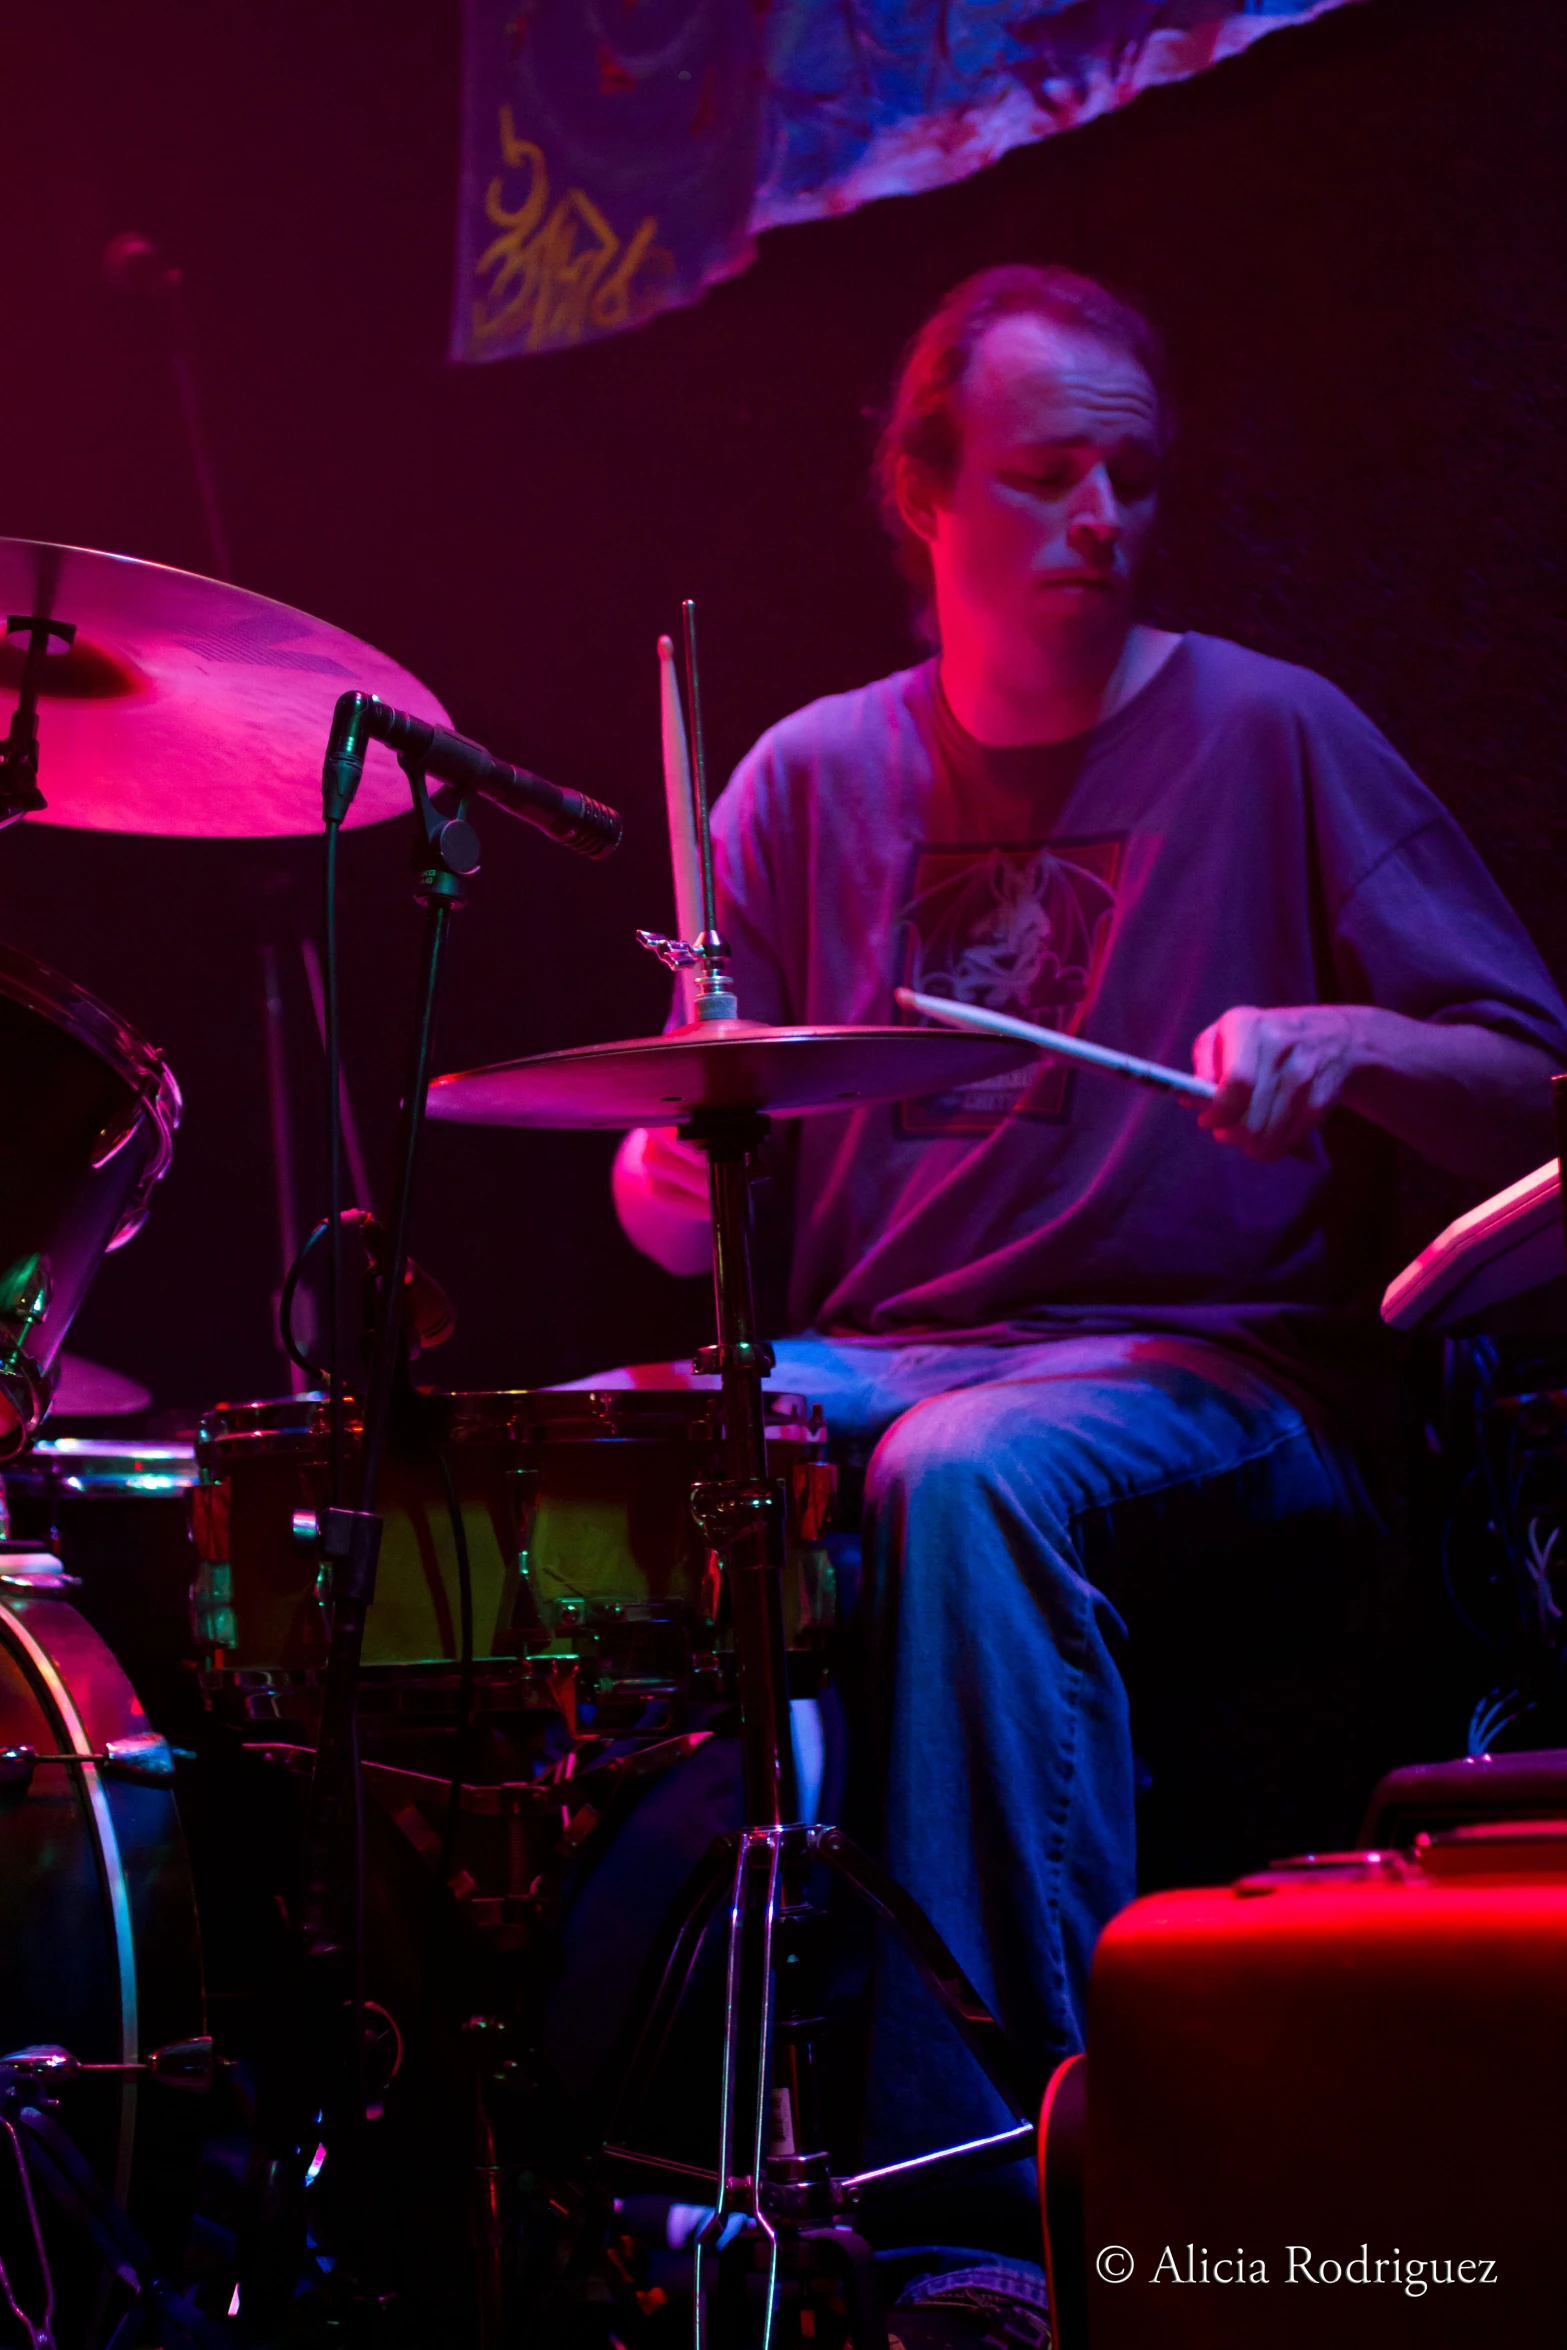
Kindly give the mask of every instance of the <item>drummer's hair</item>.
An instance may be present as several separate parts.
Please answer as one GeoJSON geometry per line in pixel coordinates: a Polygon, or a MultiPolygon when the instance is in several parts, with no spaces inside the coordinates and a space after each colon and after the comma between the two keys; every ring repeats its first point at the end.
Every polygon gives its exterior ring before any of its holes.
{"type": "Polygon", "coordinates": [[[917,595],[920,630],[935,642],[929,548],[901,514],[897,491],[900,467],[908,462],[940,488],[950,484],[957,467],[961,443],[960,393],[970,361],[984,334],[1003,317],[1029,314],[1084,332],[1136,361],[1149,377],[1157,396],[1163,438],[1169,438],[1169,400],[1164,346],[1157,328],[1128,297],[1065,267],[1015,264],[987,268],[954,286],[918,330],[905,350],[884,419],[874,459],[873,482],[882,521],[893,540],[899,565],[917,595]]]}

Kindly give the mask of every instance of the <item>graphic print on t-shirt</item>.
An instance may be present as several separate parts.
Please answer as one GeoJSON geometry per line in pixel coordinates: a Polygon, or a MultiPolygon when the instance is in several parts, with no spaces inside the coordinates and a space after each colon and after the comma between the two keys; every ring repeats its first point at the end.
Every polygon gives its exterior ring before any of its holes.
{"type": "MultiPolygon", "coordinates": [[[[1093,1000],[1113,929],[1121,837],[979,846],[925,844],[917,853],[903,917],[904,984],[924,993],[1000,1010],[1042,1026],[1076,1034],[1093,1000]]],[[[1035,1067],[1014,1071],[947,1094],[900,1105],[899,1129],[908,1136],[986,1132],[1014,1114],[1061,1124],[1069,1115],[1073,1072],[1064,1062],[1045,1060],[1035,1067]]]]}

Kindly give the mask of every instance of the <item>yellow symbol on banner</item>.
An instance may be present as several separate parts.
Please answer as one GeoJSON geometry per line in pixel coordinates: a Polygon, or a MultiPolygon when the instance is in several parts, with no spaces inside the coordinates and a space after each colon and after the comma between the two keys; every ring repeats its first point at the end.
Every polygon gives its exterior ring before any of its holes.
{"type": "Polygon", "coordinates": [[[507,208],[504,174],[493,177],[485,195],[486,218],[499,232],[478,259],[474,271],[483,288],[472,313],[476,346],[521,336],[528,353],[575,345],[589,332],[613,332],[632,323],[652,309],[672,264],[668,254],[655,245],[657,218],[649,214],[624,244],[586,192],[574,188],[549,208],[548,172],[541,148],[517,135],[510,106],[501,106],[500,133],[505,170],[530,174],[524,199],[515,209],[507,208]]]}

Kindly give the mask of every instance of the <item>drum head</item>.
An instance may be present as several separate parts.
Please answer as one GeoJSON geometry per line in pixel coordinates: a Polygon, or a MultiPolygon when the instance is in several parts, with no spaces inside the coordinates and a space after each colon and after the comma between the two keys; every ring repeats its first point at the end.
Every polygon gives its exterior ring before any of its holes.
{"type": "Polygon", "coordinates": [[[0,1141],[0,1458],[16,1451],[37,1426],[50,1400],[51,1371],[79,1305],[105,1254],[129,1241],[145,1219],[153,1189],[167,1169],[182,1108],[177,1084],[161,1057],[101,1001],[28,956],[0,947],[0,1061],[7,1106],[0,1141]]]}
{"type": "MultiPolygon", "coordinates": [[[[155,1186],[167,1170],[184,1103],[176,1080],[164,1057],[108,1006],[84,988],[17,949],[0,945],[0,994],[7,1030],[0,1045],[5,1054],[8,1092],[14,1107],[19,1095],[12,1054],[25,1029],[23,1015],[46,1023],[82,1048],[73,1065],[81,1071],[90,1057],[108,1073],[103,1118],[89,1164],[99,1168],[126,1145],[139,1108],[151,1123],[153,1145],[117,1223],[109,1248],[120,1248],[141,1227],[155,1186]]],[[[32,1058],[41,1062],[44,1050],[35,1040],[32,1058]]]]}

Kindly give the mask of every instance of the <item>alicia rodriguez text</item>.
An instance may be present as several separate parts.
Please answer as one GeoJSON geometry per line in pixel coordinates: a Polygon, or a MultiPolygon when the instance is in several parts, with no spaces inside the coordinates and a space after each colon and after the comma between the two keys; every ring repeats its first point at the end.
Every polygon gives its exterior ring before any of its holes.
{"type": "Polygon", "coordinates": [[[1287,2244],[1284,2248],[1285,2273],[1280,2279],[1276,2263],[1271,2272],[1266,2257],[1238,2250],[1232,2255],[1210,2255],[1206,2247],[1164,2247],[1148,2282],[1188,2284],[1312,2284],[1389,2285],[1416,2299],[1436,2285],[1490,2285],[1498,2282],[1496,2261],[1484,2258],[1410,2258],[1395,2246],[1390,2254],[1372,2255],[1365,2242],[1347,2259],[1317,2254],[1309,2245],[1287,2244]]]}

